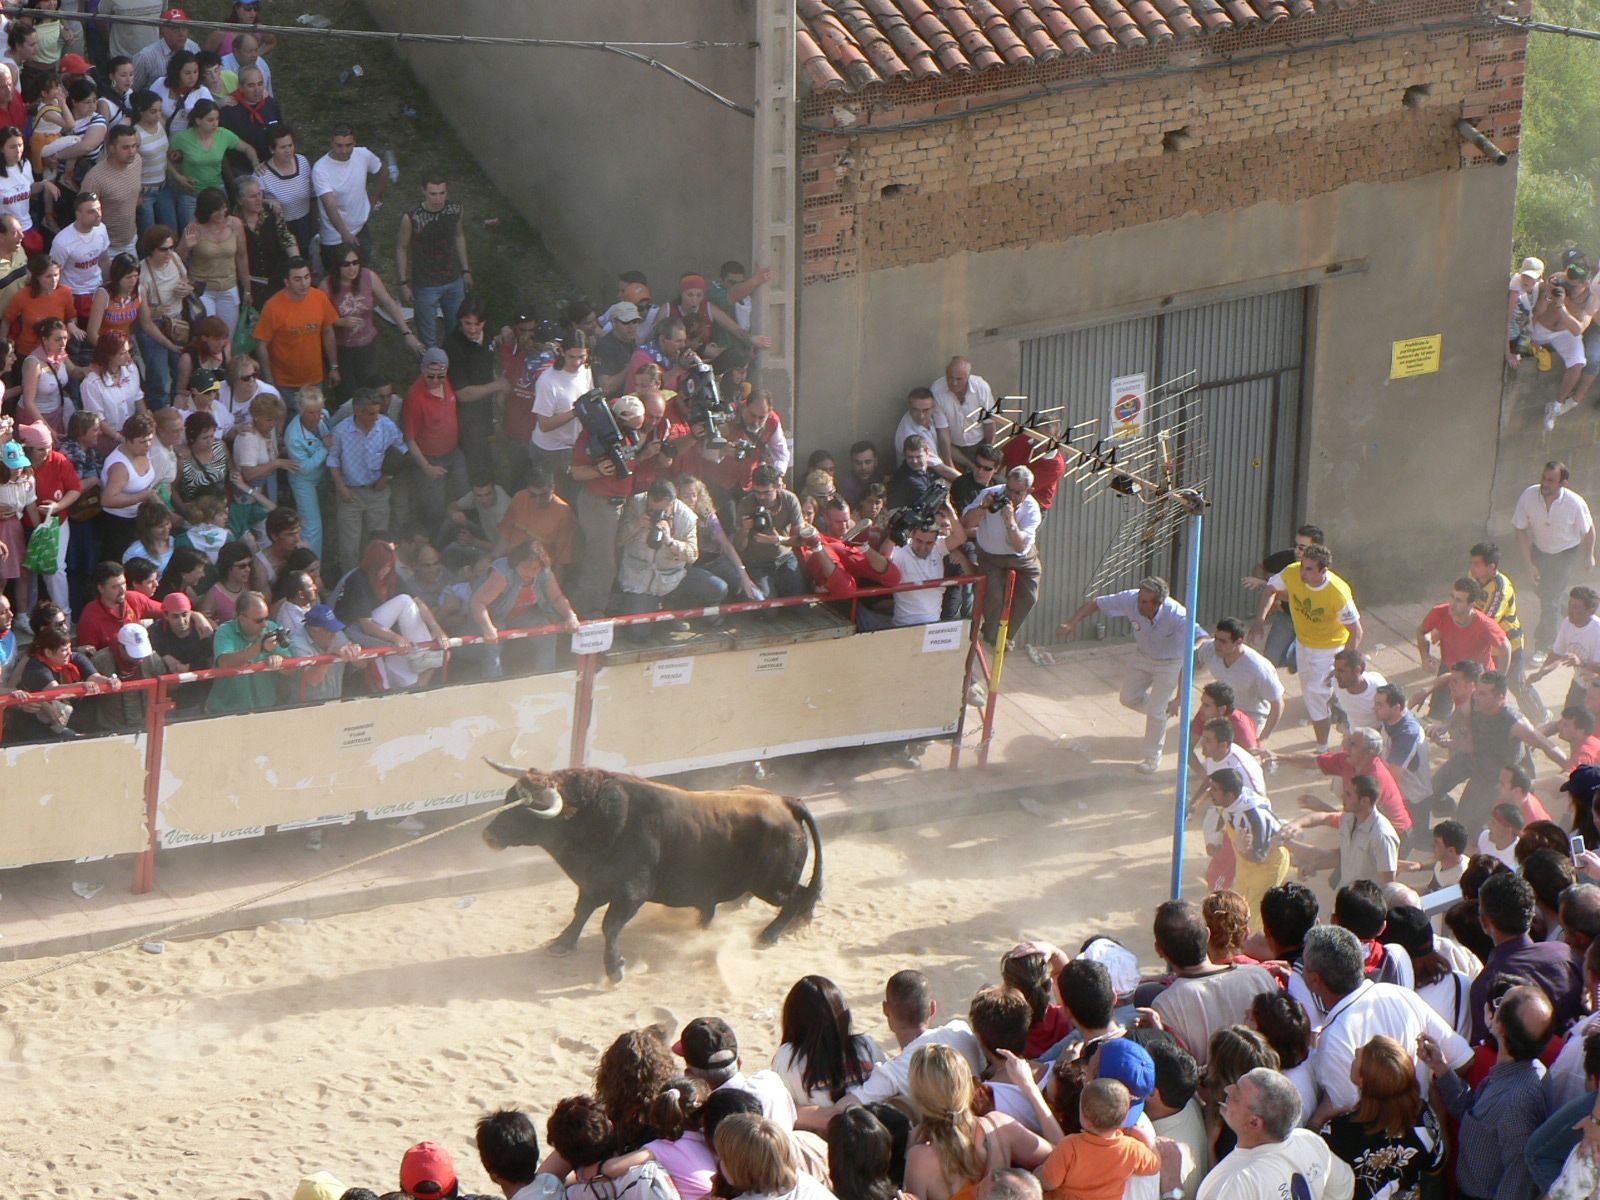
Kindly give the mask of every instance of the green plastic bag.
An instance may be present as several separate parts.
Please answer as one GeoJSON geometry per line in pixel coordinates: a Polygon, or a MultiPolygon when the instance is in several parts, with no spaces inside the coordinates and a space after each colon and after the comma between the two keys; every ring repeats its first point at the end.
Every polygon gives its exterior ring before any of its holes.
{"type": "Polygon", "coordinates": [[[26,569],[36,574],[54,574],[58,569],[61,544],[61,531],[59,522],[54,516],[35,528],[28,540],[24,564],[26,569]]]}
{"type": "Polygon", "coordinates": [[[259,319],[260,311],[252,305],[247,304],[239,314],[232,341],[232,353],[254,355],[256,345],[254,329],[259,319]]]}

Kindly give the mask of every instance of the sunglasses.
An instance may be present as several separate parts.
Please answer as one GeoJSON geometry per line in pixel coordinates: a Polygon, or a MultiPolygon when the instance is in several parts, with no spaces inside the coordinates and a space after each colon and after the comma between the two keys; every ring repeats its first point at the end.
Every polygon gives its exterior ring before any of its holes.
{"type": "Polygon", "coordinates": [[[249,374],[247,375],[241,375],[237,378],[239,383],[256,381],[257,374],[249,374]]]}
{"type": "Polygon", "coordinates": [[[362,264],[359,259],[351,259],[349,260],[344,260],[339,264],[343,267],[349,267],[354,266],[358,267],[362,264]]]}
{"type": "Polygon", "coordinates": [[[159,245],[154,249],[159,252],[172,252],[175,248],[175,244],[171,243],[159,245]]]}

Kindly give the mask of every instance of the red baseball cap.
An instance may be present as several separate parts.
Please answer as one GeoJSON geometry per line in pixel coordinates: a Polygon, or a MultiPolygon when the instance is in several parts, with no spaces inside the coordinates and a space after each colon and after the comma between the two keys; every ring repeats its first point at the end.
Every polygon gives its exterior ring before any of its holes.
{"type": "Polygon", "coordinates": [[[69,53],[61,57],[58,64],[60,74],[65,75],[80,76],[87,75],[91,72],[92,67],[88,60],[82,56],[74,53],[69,53]]]}
{"type": "Polygon", "coordinates": [[[446,1149],[437,1143],[426,1141],[412,1146],[403,1156],[400,1172],[400,1188],[406,1195],[425,1200],[446,1195],[456,1187],[457,1179],[452,1158],[446,1149]]]}
{"type": "Polygon", "coordinates": [[[161,19],[167,21],[188,21],[188,15],[184,9],[175,7],[166,10],[161,13],[161,19]]]}

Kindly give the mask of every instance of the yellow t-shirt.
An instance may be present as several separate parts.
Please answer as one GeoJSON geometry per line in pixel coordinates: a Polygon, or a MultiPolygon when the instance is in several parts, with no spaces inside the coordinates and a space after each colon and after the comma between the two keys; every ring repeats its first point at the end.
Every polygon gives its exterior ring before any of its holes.
{"type": "Polygon", "coordinates": [[[1301,580],[1300,563],[1294,562],[1274,577],[1274,586],[1281,584],[1293,622],[1297,641],[1303,646],[1313,649],[1336,649],[1345,645],[1350,638],[1344,623],[1356,620],[1358,615],[1350,588],[1342,578],[1329,570],[1324,586],[1313,590],[1301,580]]]}

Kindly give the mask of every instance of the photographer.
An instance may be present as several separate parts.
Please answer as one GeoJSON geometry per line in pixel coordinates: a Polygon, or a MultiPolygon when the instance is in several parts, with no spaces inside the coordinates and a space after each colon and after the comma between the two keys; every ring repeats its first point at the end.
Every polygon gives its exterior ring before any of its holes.
{"type": "MultiPolygon", "coordinates": [[[[259,592],[247,591],[240,595],[236,604],[236,617],[218,626],[213,643],[216,667],[229,668],[261,663],[275,669],[283,662],[288,650],[287,641],[277,623],[269,619],[267,600],[259,592]]],[[[274,705],[277,689],[277,676],[270,671],[214,680],[205,707],[207,713],[229,713],[264,710],[274,705]]]]}
{"type": "Polygon", "coordinates": [[[1590,285],[1588,266],[1579,253],[1570,250],[1566,257],[1567,266],[1550,277],[1534,310],[1530,338],[1537,345],[1548,346],[1560,357],[1566,369],[1559,384],[1557,399],[1546,404],[1543,423],[1546,432],[1552,431],[1556,419],[1576,406],[1575,398],[1587,360],[1584,336],[1600,304],[1600,299],[1590,285]]]}
{"type": "Polygon", "coordinates": [[[1030,493],[1035,479],[1030,469],[1020,465],[1007,471],[1004,484],[985,488],[963,511],[962,524],[975,535],[978,548],[978,567],[987,575],[982,634],[992,647],[995,643],[1004,605],[1006,572],[1015,572],[1016,581],[1008,636],[1014,641],[1037,600],[1041,573],[1035,538],[1043,515],[1038,502],[1030,493]]]}
{"type": "Polygon", "coordinates": [[[665,480],[656,482],[641,496],[634,496],[626,505],[620,524],[621,560],[616,577],[621,596],[617,607],[622,615],[718,605],[725,599],[729,587],[721,578],[693,564],[699,556],[697,532],[698,520],[694,512],[678,498],[676,486],[665,480]]]}
{"type": "Polygon", "coordinates": [[[749,574],[767,598],[801,595],[806,589],[805,580],[792,549],[794,534],[803,524],[798,497],[782,486],[781,477],[772,466],[764,464],[753,473],[751,489],[738,501],[735,543],[749,574]]]}
{"type": "Polygon", "coordinates": [[[640,484],[630,465],[620,468],[617,459],[633,453],[635,462],[647,461],[659,451],[659,444],[641,446],[641,431],[646,417],[643,403],[637,396],[625,395],[611,402],[610,409],[626,442],[614,452],[593,443],[587,430],[579,434],[573,449],[571,475],[582,485],[575,505],[583,549],[572,591],[573,604],[586,618],[605,615],[616,573],[617,528],[623,505],[640,484]]]}
{"type": "Polygon", "coordinates": [[[758,390],[736,407],[735,419],[727,424],[725,437],[736,446],[742,441],[753,445],[758,453],[753,457],[753,461],[770,466],[782,477],[787,475],[791,462],[791,450],[778,415],[772,406],[771,392],[758,390]]]}

